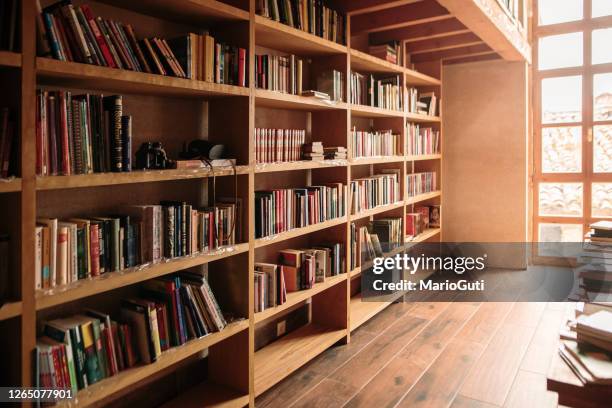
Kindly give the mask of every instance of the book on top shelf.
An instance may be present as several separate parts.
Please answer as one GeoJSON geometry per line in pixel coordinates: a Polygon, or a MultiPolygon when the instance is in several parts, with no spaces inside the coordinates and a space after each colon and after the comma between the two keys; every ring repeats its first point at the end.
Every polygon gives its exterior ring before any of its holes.
{"type": "Polygon", "coordinates": [[[371,45],[368,46],[368,53],[374,56],[391,63],[399,65],[402,65],[403,61],[403,55],[401,43],[400,41],[392,41],[390,42],[381,44],[371,45]]]}

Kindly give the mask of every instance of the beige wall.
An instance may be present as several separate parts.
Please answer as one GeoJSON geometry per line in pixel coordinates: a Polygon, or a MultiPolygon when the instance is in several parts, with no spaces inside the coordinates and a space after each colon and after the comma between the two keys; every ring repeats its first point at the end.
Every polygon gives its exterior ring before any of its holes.
{"type": "MultiPolygon", "coordinates": [[[[443,72],[443,113],[444,117],[443,156],[443,191],[442,204],[444,221],[443,240],[447,242],[526,242],[528,227],[527,162],[528,154],[527,139],[528,120],[527,65],[519,62],[487,61],[445,66],[443,72]]],[[[522,267],[525,263],[523,254],[505,252],[500,254],[489,254],[489,265],[507,267],[522,267]]]]}

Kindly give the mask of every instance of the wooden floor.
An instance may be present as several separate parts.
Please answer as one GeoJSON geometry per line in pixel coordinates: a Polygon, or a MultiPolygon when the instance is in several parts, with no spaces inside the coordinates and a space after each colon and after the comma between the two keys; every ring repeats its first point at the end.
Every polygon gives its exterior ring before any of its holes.
{"type": "Polygon", "coordinates": [[[557,349],[559,330],[575,306],[569,303],[500,303],[432,302],[428,303],[395,303],[353,333],[350,344],[333,347],[270,390],[256,399],[256,407],[446,407],[458,408],[523,407],[528,406],[542,408],[557,406],[557,395],[546,390],[546,375],[551,358],[557,349]]]}

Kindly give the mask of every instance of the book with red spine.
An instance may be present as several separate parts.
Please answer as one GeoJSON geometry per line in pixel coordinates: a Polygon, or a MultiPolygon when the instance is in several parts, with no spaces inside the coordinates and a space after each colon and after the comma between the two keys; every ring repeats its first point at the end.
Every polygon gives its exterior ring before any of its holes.
{"type": "Polygon", "coordinates": [[[239,56],[238,57],[238,85],[243,87],[246,86],[246,49],[242,48],[239,48],[238,51],[239,56]]]}
{"type": "Polygon", "coordinates": [[[91,271],[91,277],[100,276],[100,252],[99,229],[99,225],[95,223],[90,223],[90,249],[91,271]]]}

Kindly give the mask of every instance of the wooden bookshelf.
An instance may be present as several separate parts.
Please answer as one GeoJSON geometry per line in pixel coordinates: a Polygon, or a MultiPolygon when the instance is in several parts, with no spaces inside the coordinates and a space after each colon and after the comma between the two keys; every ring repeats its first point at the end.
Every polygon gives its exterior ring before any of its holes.
{"type": "MultiPolygon", "coordinates": [[[[442,190],[350,215],[350,201],[346,201],[347,216],[255,240],[254,196],[256,190],[341,182],[347,185],[353,180],[386,168],[401,168],[401,190],[404,194],[406,174],[420,170],[441,172],[443,155],[401,156],[266,164],[255,164],[254,127],[306,128],[312,140],[323,139],[324,145],[349,147],[353,122],[370,123],[385,129],[392,127],[401,135],[402,147],[406,137],[405,121],[421,123],[441,131],[443,142],[443,116],[435,117],[256,89],[254,85],[254,54],[259,47],[312,59],[315,70],[332,68],[342,70],[346,81],[352,68],[357,72],[399,75],[403,87],[417,86],[441,96],[440,61],[411,69],[365,54],[358,38],[347,32],[347,45],[335,43],[255,14],[256,2],[237,0],[145,0],[141,1],[101,0],[93,2],[94,15],[98,6],[117,20],[133,24],[137,33],[142,27],[174,33],[211,29],[214,35],[247,48],[249,84],[243,87],[61,61],[35,56],[35,11],[26,6],[22,15],[22,53],[0,52],[0,75],[19,74],[20,92],[13,104],[18,107],[21,136],[21,177],[0,183],[0,201],[18,201],[15,210],[21,221],[17,284],[23,289],[14,296],[15,301],[0,308],[0,321],[19,319],[20,335],[17,348],[8,351],[19,354],[22,366],[15,383],[32,387],[34,376],[33,352],[40,321],[80,312],[84,306],[103,308],[118,301],[125,292],[136,291],[138,283],[188,268],[208,269],[215,296],[245,320],[231,324],[224,330],[165,351],[157,362],[129,369],[80,391],[72,405],[82,407],[109,405],[126,394],[160,396],[166,387],[176,390],[172,397],[154,400],[165,407],[192,406],[236,407],[253,406],[256,397],[339,341],[351,342],[351,332],[385,308],[391,302],[361,302],[360,296],[351,296],[351,284],[369,264],[327,279],[311,289],[288,294],[286,304],[254,314],[253,273],[255,260],[279,250],[330,238],[348,244],[351,221],[364,225],[370,220],[391,214],[401,218],[419,201],[439,202],[442,190]],[[72,283],[66,286],[36,292],[34,285],[35,222],[37,218],[108,214],[109,205],[142,204],[189,195],[194,206],[210,194],[212,172],[208,169],[143,171],[63,176],[36,177],[36,91],[37,87],[123,94],[145,140],[161,140],[174,157],[183,143],[199,136],[230,145],[238,157],[239,196],[243,201],[242,242],[229,250],[184,257],[72,283]],[[256,330],[302,307],[309,307],[309,323],[254,351],[256,330]],[[209,362],[198,368],[206,371],[206,380],[186,390],[178,383],[158,388],[154,382],[173,371],[201,361],[206,354],[209,362]],[[156,108],[155,114],[145,121],[150,104],[156,108]],[[172,105],[180,106],[166,115],[172,105]]],[[[217,197],[233,195],[232,168],[215,169],[217,197]]],[[[409,242],[441,239],[442,229],[430,229],[409,242]]],[[[345,244],[347,270],[349,266],[349,246],[345,244]]],[[[404,248],[399,248],[385,255],[392,256],[404,248]]]]}
{"type": "Polygon", "coordinates": [[[9,67],[21,67],[22,61],[22,57],[20,53],[11,52],[7,51],[0,51],[0,66],[9,67]]]}
{"type": "Polygon", "coordinates": [[[405,242],[408,243],[414,243],[423,242],[428,240],[439,235],[442,229],[438,228],[428,228],[428,229],[424,231],[420,234],[414,237],[408,236],[405,237],[405,242]]]}

